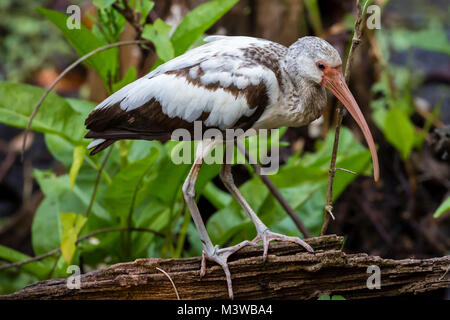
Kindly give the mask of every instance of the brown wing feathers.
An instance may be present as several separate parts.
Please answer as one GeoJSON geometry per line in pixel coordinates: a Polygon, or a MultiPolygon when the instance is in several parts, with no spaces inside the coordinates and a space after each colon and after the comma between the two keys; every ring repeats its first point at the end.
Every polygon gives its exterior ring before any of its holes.
{"type": "MultiPolygon", "coordinates": [[[[105,139],[105,141],[94,148],[90,154],[95,154],[103,150],[117,140],[124,139],[159,140],[164,142],[170,139],[172,132],[176,129],[183,128],[193,133],[193,123],[184,120],[178,117],[170,118],[163,111],[159,102],[153,98],[148,102],[138,108],[128,111],[123,110],[118,102],[112,105],[94,110],[88,117],[85,122],[86,127],[90,130],[87,134],[85,138],[105,139]]],[[[268,103],[268,99],[265,85],[262,83],[256,86],[250,86],[241,91],[245,95],[247,99],[249,107],[256,108],[255,112],[249,117],[243,116],[234,124],[233,128],[249,129],[253,124],[261,115],[268,103]]],[[[210,113],[205,112],[195,121],[203,121],[207,119],[210,113]]],[[[186,73],[181,73],[176,76],[186,76],[186,73]]],[[[239,90],[236,88],[228,88],[228,90],[239,90]]],[[[203,125],[203,131],[209,128],[203,125]]],[[[209,90],[215,90],[215,88],[206,88],[209,90]]],[[[201,85],[199,82],[195,85],[201,85]]]]}

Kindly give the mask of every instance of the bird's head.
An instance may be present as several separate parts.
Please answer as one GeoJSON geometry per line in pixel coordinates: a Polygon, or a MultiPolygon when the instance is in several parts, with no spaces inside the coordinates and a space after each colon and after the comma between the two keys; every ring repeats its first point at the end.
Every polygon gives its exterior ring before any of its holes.
{"type": "Polygon", "coordinates": [[[288,72],[292,77],[304,79],[318,84],[326,88],[339,99],[355,120],[361,129],[371,152],[374,171],[374,178],[376,182],[379,177],[379,170],[378,159],[374,142],[369,128],[358,105],[346,84],[342,71],[342,61],[337,50],[326,41],[316,37],[303,37],[290,46],[288,52],[286,59],[288,72]]]}

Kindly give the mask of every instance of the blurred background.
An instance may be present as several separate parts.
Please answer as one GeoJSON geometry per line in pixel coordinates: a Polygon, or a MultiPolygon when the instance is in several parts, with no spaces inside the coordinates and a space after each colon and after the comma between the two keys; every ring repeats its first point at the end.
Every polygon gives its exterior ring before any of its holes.
{"type": "MultiPolygon", "coordinates": [[[[364,29],[363,40],[357,51],[351,72],[350,87],[369,124],[378,148],[381,170],[381,181],[375,185],[370,175],[369,161],[339,191],[333,210],[336,220],[331,222],[327,232],[346,236],[345,250],[398,259],[413,257],[420,258],[447,255],[450,248],[450,126],[450,9],[446,0],[404,0],[378,1],[370,1],[381,9],[381,29],[364,29]]],[[[51,241],[41,244],[39,232],[61,234],[61,221],[39,224],[35,215],[39,208],[49,210],[50,202],[43,208],[43,201],[50,198],[51,178],[67,176],[73,166],[72,155],[74,148],[68,150],[68,161],[43,132],[30,132],[24,162],[19,159],[23,136],[23,125],[11,126],[0,114],[0,244],[30,257],[53,249],[51,241]],[[46,184],[43,179],[49,179],[50,185],[46,184]]],[[[35,0],[0,0],[0,82],[25,83],[46,89],[63,70],[79,57],[66,37],[37,7],[64,12],[69,5],[76,4],[82,8],[82,24],[91,31],[99,18],[99,1],[35,0]]],[[[240,0],[213,25],[206,30],[205,34],[244,35],[265,38],[288,46],[304,35],[314,35],[327,39],[345,58],[355,19],[355,0],[240,0]]],[[[170,211],[173,223],[166,222],[156,227],[153,220],[158,218],[154,202],[150,209],[144,200],[137,211],[133,226],[155,228],[160,232],[173,238],[175,248],[164,239],[146,238],[133,234],[134,248],[114,254],[108,246],[127,243],[120,234],[106,235],[96,240],[109,243],[96,251],[94,241],[76,249],[76,263],[84,266],[85,271],[106,266],[111,263],[145,256],[187,256],[199,254],[195,244],[196,236],[178,192],[170,211]],[[149,219],[140,221],[140,212],[150,211],[149,219]]],[[[330,149],[327,144],[334,129],[336,100],[329,95],[328,106],[322,118],[308,127],[286,129],[281,150],[282,163],[288,165],[301,160],[303,168],[318,154],[330,149]]],[[[220,220],[228,211],[228,199],[214,169],[199,200],[199,206],[204,219],[211,219],[207,229],[214,231],[214,220],[236,227],[232,234],[217,230],[215,241],[221,244],[231,243],[252,235],[244,221],[233,222],[220,220]]],[[[74,69],[57,84],[55,91],[61,97],[89,101],[88,110],[111,93],[96,69],[83,63],[74,69]]],[[[41,261],[51,272],[43,276],[17,269],[0,270],[0,294],[17,290],[25,285],[47,277],[63,276],[63,259],[58,256],[41,261]]],[[[324,184],[320,185],[321,193],[295,203],[296,196],[283,189],[281,178],[273,178],[312,234],[318,235],[323,216],[324,184]]],[[[132,69],[135,77],[147,73],[158,58],[154,50],[129,46],[118,48],[119,78],[126,79],[132,69]]],[[[187,13],[206,1],[186,0],[156,1],[148,17],[152,24],[159,18],[175,28],[187,13]]],[[[246,165],[237,165],[232,168],[236,180],[243,188],[256,179],[246,165]]],[[[136,29],[123,20],[123,27],[114,35],[121,40],[136,39],[136,29]]],[[[351,117],[345,117],[344,124],[353,133],[343,139],[363,141],[361,133],[351,117]]],[[[115,193],[100,187],[97,197],[100,206],[115,193]]],[[[110,167],[117,163],[126,169],[138,158],[127,157],[128,167],[120,161],[121,146],[110,167]]],[[[80,213],[88,206],[89,200],[75,206],[59,210],[80,213]]],[[[95,159],[94,168],[87,174],[93,181],[104,156],[95,159]]],[[[283,215],[284,225],[275,225],[279,230],[297,234],[283,215]]],[[[86,232],[117,224],[96,222],[87,227],[86,232]]],[[[325,179],[330,151],[321,165],[325,179]]],[[[15,262],[25,258],[8,259],[0,255],[0,261],[15,262]]],[[[303,184],[295,192],[306,193],[309,187],[303,184]]],[[[265,210],[263,202],[254,201],[260,212],[265,210]]],[[[113,182],[117,179],[113,168],[108,170],[113,182]]],[[[66,194],[58,201],[71,203],[66,194]]],[[[82,121],[75,126],[84,127],[82,121]]],[[[268,214],[265,221],[272,221],[268,214]]]]}

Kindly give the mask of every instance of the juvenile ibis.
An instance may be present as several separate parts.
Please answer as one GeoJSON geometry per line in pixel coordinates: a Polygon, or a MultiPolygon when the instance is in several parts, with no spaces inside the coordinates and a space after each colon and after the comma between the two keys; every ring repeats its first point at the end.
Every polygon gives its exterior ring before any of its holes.
{"type": "MultiPolygon", "coordinates": [[[[270,41],[249,37],[210,36],[205,39],[207,43],[171,60],[113,94],[97,106],[88,117],[85,123],[89,131],[86,137],[94,139],[88,147],[93,149],[90,154],[96,154],[120,139],[169,140],[173,131],[180,128],[193,130],[194,121],[201,121],[203,128],[215,128],[223,131],[227,129],[270,129],[285,126],[304,126],[318,118],[326,104],[326,88],[330,90],[343,104],[360,127],[371,151],[375,181],[379,175],[378,160],[374,142],[367,124],[342,75],[342,63],[338,52],[326,41],[316,37],[302,37],[288,48],[270,41]]],[[[196,153],[195,160],[182,188],[183,194],[202,242],[203,251],[200,276],[204,276],[206,271],[206,259],[217,262],[225,272],[229,296],[233,297],[231,277],[227,262],[229,256],[244,246],[262,241],[264,250],[263,256],[266,260],[269,241],[274,240],[292,241],[302,246],[309,252],[313,252],[312,248],[300,238],[287,236],[271,232],[255,213],[234,184],[230,164],[222,164],[220,177],[226,187],[239,203],[256,228],[257,236],[252,242],[246,241],[223,249],[212,244],[195,201],[195,183],[204,159],[214,143],[204,140],[202,152],[196,153]]]]}

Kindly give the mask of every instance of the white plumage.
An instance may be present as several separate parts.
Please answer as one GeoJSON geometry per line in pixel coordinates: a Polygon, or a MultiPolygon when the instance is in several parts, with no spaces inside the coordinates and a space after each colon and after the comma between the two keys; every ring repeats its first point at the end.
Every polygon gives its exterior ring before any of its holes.
{"type": "Polygon", "coordinates": [[[247,66],[242,50],[250,45],[257,47],[267,45],[268,41],[247,37],[207,37],[204,41],[214,41],[202,47],[196,48],[181,56],[174,59],[159,67],[145,76],[126,86],[112,95],[97,106],[94,110],[107,108],[119,102],[122,110],[130,111],[140,107],[153,98],[161,104],[164,113],[171,118],[178,117],[189,122],[193,122],[204,112],[210,112],[209,116],[205,121],[205,125],[218,128],[223,130],[232,126],[243,116],[251,116],[256,110],[250,108],[246,99],[242,93],[233,94],[225,89],[233,85],[241,91],[250,86],[255,86],[262,82],[266,85],[269,102],[268,108],[278,101],[280,92],[276,77],[273,71],[260,65],[247,66]],[[192,79],[198,79],[203,86],[219,83],[220,87],[214,90],[191,83],[185,77],[167,73],[174,70],[189,68],[189,74],[192,79]],[[227,55],[220,55],[225,49],[227,55]]]}

